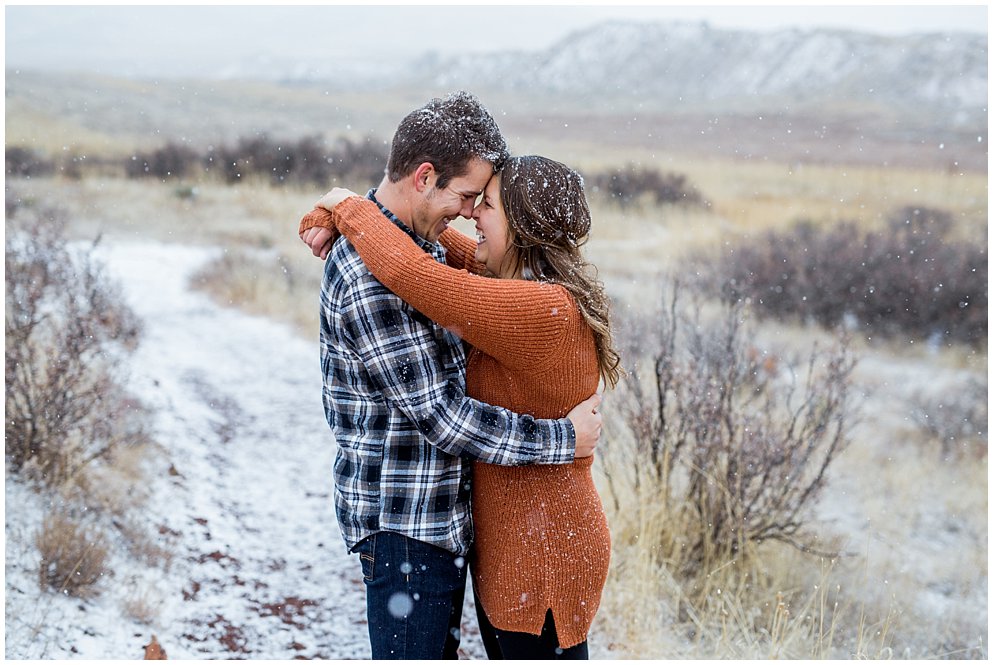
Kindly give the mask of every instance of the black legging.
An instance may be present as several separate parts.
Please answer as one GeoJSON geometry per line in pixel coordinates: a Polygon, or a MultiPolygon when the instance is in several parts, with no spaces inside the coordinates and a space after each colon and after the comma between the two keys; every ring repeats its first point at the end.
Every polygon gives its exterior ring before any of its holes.
{"type": "Polygon", "coordinates": [[[488,659],[493,660],[557,659],[570,660],[589,660],[588,646],[586,641],[565,649],[559,649],[553,616],[550,608],[546,613],[545,621],[540,635],[502,630],[492,626],[485,614],[478,595],[474,589],[474,596],[479,627],[488,659]]]}

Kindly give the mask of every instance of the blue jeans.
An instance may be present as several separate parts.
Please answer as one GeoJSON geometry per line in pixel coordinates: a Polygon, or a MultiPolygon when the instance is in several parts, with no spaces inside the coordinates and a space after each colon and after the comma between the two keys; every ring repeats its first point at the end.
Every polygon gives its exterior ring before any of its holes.
{"type": "Polygon", "coordinates": [[[466,581],[466,564],[464,558],[438,547],[391,532],[379,532],[361,541],[354,549],[359,555],[366,587],[368,625],[373,659],[458,659],[461,619],[466,581]]]}

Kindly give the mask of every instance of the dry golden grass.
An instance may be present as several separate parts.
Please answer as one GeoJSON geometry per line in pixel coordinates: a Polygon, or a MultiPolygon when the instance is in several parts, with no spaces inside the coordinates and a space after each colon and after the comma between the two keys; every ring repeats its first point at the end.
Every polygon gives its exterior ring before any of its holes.
{"type": "Polygon", "coordinates": [[[684,528],[677,515],[657,508],[632,518],[630,505],[653,506],[651,488],[641,488],[638,497],[623,501],[627,509],[608,513],[613,543],[612,566],[597,621],[597,631],[608,643],[608,649],[618,658],[794,659],[881,658],[890,647],[893,618],[886,608],[867,607],[856,585],[848,586],[847,578],[855,562],[819,559],[778,543],[767,543],[742,553],[738,559],[688,580],[672,572],[682,565],[681,560],[661,557],[650,543],[663,543],[684,528]],[[881,627],[876,634],[868,627],[881,627]]]}
{"type": "Polygon", "coordinates": [[[148,500],[147,482],[145,465],[158,454],[158,448],[146,440],[118,446],[104,459],[88,466],[85,473],[78,474],[57,489],[63,499],[118,518],[124,518],[139,514],[142,507],[148,500]]]}
{"type": "Polygon", "coordinates": [[[44,111],[33,109],[22,99],[8,100],[6,110],[5,141],[7,146],[24,146],[39,150],[56,159],[69,155],[96,155],[110,158],[123,157],[135,149],[134,137],[123,138],[110,133],[85,127],[70,119],[44,111]]]}
{"type": "Polygon", "coordinates": [[[99,583],[107,572],[108,542],[103,532],[92,523],[84,523],[71,515],[56,510],[48,513],[36,535],[35,542],[40,556],[39,571],[39,582],[43,589],[82,598],[92,597],[100,592],[99,583]]]}
{"type": "Polygon", "coordinates": [[[110,457],[99,464],[90,466],[85,474],[79,474],[68,483],[59,488],[60,499],[68,505],[86,506],[88,512],[110,519],[121,541],[131,557],[150,567],[168,569],[173,559],[172,543],[154,530],[144,517],[143,508],[150,498],[148,476],[150,468],[163,458],[161,446],[149,440],[116,448],[110,457]]]}
{"type": "Polygon", "coordinates": [[[824,501],[835,513],[827,527],[837,532],[847,531],[859,553],[852,563],[862,563],[862,571],[850,569],[846,573],[851,598],[857,598],[870,616],[891,615],[890,644],[899,657],[945,657],[954,652],[956,657],[987,658],[988,609],[987,600],[987,459],[939,463],[935,450],[919,451],[890,443],[888,452],[872,448],[872,443],[859,437],[834,471],[839,480],[824,501]]]}
{"type": "Polygon", "coordinates": [[[158,591],[139,580],[133,580],[123,601],[123,608],[128,616],[145,625],[150,626],[154,624],[160,615],[164,601],[158,591]]]}
{"type": "Polygon", "coordinates": [[[234,306],[253,314],[287,321],[302,332],[316,334],[317,304],[322,264],[312,257],[306,262],[291,259],[282,253],[267,252],[263,253],[232,250],[193,275],[192,282],[207,293],[217,302],[226,306],[234,306]]]}
{"type": "Polygon", "coordinates": [[[871,443],[859,438],[832,469],[832,479],[814,524],[824,545],[844,552],[839,560],[821,559],[773,542],[745,552],[731,564],[703,573],[689,582],[673,572],[681,567],[680,559],[660,557],[661,545],[683,529],[678,514],[668,513],[654,500],[652,487],[627,487],[616,510],[611,504],[604,477],[597,478],[611,525],[613,548],[611,569],[597,621],[597,632],[615,658],[800,658],[804,659],[986,657],[986,460],[940,466],[936,471],[934,459],[911,450],[898,457],[887,456],[871,443]]]}

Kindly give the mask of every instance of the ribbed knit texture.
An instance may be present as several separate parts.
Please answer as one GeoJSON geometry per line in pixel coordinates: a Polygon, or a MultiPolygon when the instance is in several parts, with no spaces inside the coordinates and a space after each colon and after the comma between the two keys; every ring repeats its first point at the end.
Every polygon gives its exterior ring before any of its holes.
{"type": "MultiPolygon", "coordinates": [[[[559,418],[596,391],[599,377],[593,337],[569,293],[562,286],[530,281],[486,278],[458,267],[480,272],[482,266],[473,260],[475,241],[449,228],[442,236],[450,266],[439,264],[415,245],[405,233],[383,217],[373,202],[354,196],[335,207],[333,216],[319,207],[302,219],[300,231],[312,226],[337,227],[354,246],[373,275],[398,296],[472,345],[467,366],[467,393],[475,399],[541,418],[559,418]]],[[[511,467],[474,463],[472,498],[476,551],[474,583],[491,624],[502,629],[539,635],[548,609],[552,611],[561,648],[567,648],[585,640],[599,603],[609,564],[610,542],[606,519],[591,476],[592,456],[567,465],[511,467]]]]}

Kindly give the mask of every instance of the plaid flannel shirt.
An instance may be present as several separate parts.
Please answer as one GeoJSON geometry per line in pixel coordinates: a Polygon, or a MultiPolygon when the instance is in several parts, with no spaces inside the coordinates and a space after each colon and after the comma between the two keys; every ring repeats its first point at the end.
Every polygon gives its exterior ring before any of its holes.
{"type": "MultiPolygon", "coordinates": [[[[321,362],[324,381],[323,400],[326,418],[339,445],[334,463],[335,507],[344,539],[350,551],[364,538],[379,531],[394,531],[462,555],[467,554],[473,535],[469,508],[471,460],[504,465],[569,463],[574,459],[575,433],[568,419],[542,420],[478,402],[465,395],[465,352],[459,339],[405,303],[370,275],[353,246],[343,237],[336,241],[327,259],[321,295],[321,362]]],[[[375,199],[375,189],[367,194],[388,217],[440,262],[444,263],[444,249],[417,236],[375,199]]]]}

